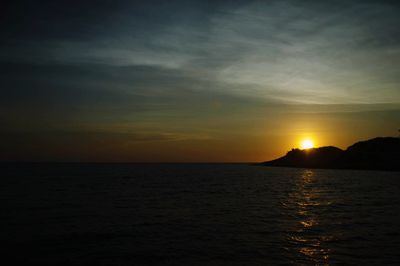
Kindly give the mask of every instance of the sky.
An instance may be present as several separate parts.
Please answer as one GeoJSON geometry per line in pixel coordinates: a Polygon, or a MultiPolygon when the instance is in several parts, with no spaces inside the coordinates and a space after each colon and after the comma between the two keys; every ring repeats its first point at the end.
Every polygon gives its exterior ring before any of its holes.
{"type": "Polygon", "coordinates": [[[0,161],[177,162],[255,162],[269,160],[283,155],[292,148],[298,147],[302,139],[311,138],[316,146],[333,145],[343,149],[357,141],[380,136],[398,136],[400,127],[400,5],[397,1],[300,1],[296,0],[266,1],[11,1],[2,3],[0,22],[1,37],[0,48],[0,161]]]}

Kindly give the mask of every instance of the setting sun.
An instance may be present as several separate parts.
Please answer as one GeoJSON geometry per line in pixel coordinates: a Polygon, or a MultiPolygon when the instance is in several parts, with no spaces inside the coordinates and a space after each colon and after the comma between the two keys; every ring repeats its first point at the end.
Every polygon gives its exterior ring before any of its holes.
{"type": "Polygon", "coordinates": [[[309,149],[314,147],[313,141],[309,139],[306,139],[302,141],[301,144],[301,149],[309,149]]]}

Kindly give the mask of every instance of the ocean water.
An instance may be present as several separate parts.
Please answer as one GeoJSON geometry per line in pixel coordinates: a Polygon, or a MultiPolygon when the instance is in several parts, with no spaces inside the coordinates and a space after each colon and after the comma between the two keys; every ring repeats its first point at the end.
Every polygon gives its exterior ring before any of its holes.
{"type": "Polygon", "coordinates": [[[2,164],[0,228],[2,265],[22,264],[59,265],[294,265],[400,265],[400,172],[394,172],[276,168],[239,164],[2,164]]]}

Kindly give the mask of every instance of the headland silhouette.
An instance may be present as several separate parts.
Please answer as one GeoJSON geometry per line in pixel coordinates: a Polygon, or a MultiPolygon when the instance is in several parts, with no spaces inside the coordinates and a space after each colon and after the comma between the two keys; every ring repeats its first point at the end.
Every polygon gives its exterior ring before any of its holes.
{"type": "Polygon", "coordinates": [[[333,146],[329,146],[300,150],[302,149],[293,149],[284,156],[274,160],[261,163],[261,165],[269,166],[284,167],[315,168],[348,169],[383,170],[400,171],[400,138],[388,137],[378,137],[373,139],[358,142],[350,146],[345,150],[333,146]]]}

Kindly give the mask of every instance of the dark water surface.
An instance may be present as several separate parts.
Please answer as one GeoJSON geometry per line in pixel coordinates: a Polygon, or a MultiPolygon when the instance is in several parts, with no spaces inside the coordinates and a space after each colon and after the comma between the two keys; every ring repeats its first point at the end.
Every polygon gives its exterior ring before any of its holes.
{"type": "Polygon", "coordinates": [[[2,164],[0,230],[2,246],[2,262],[8,261],[7,266],[16,263],[50,265],[269,265],[283,264],[306,265],[348,264],[352,265],[379,264],[383,265],[400,264],[400,172],[392,172],[274,168],[237,164],[42,164],[20,165],[2,164]]]}

